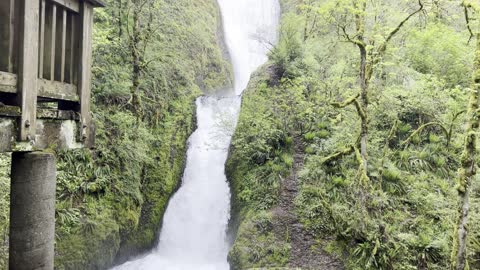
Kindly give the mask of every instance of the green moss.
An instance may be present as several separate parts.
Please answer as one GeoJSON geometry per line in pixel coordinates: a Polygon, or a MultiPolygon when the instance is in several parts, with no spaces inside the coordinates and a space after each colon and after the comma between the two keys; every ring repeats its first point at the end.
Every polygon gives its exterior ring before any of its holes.
{"type": "Polygon", "coordinates": [[[110,266],[115,257],[120,244],[119,231],[119,226],[116,221],[116,214],[115,209],[104,204],[100,204],[97,199],[88,198],[89,202],[85,207],[89,212],[86,216],[87,220],[83,221],[81,226],[78,226],[69,233],[58,231],[56,239],[56,253],[55,264],[56,269],[105,269],[110,266]]]}
{"type": "Polygon", "coordinates": [[[306,133],[304,136],[305,140],[310,141],[312,141],[316,136],[316,134],[312,132],[308,132],[310,133],[306,133]]]}
{"type": "Polygon", "coordinates": [[[233,270],[247,269],[259,267],[263,267],[272,268],[285,266],[288,262],[291,246],[283,239],[278,239],[272,231],[272,216],[269,212],[260,211],[255,214],[251,213],[247,214],[244,221],[240,226],[238,231],[237,240],[234,244],[229,254],[229,261],[233,270]]]}
{"type": "MultiPolygon", "coordinates": [[[[460,165],[473,162],[461,154],[465,135],[463,121],[451,117],[464,110],[468,95],[468,75],[473,57],[459,36],[467,40],[468,36],[455,30],[459,22],[439,21],[423,29],[412,25],[406,26],[405,41],[392,40],[378,67],[371,84],[369,115],[368,160],[368,173],[363,166],[357,147],[359,143],[358,115],[354,108],[336,109],[331,104],[355,95],[357,90],[350,87],[358,81],[358,51],[352,46],[329,47],[330,42],[340,39],[335,33],[321,30],[334,25],[324,21],[312,35],[298,43],[296,38],[311,26],[317,11],[326,16],[338,13],[339,7],[314,1],[302,6],[295,0],[282,0],[282,28],[279,46],[272,54],[271,61],[254,75],[244,98],[239,122],[227,163],[227,171],[232,187],[234,228],[239,227],[229,259],[235,268],[271,267],[248,253],[273,258],[264,252],[270,248],[253,225],[259,212],[271,213],[279,201],[279,180],[269,172],[289,169],[289,163],[282,161],[282,154],[291,152],[279,137],[296,135],[307,141],[304,169],[300,173],[299,193],[295,201],[295,211],[305,228],[314,236],[325,251],[343,262],[345,269],[428,269],[439,270],[447,269],[450,263],[452,233],[457,199],[454,180],[460,165]],[[412,83],[405,88],[405,79],[412,83]],[[444,137],[450,140],[447,147],[444,137]],[[256,241],[249,234],[261,240],[256,241]]],[[[480,256],[478,239],[478,179],[471,178],[477,187],[472,193],[468,256],[470,265],[474,269],[479,268],[480,256]]],[[[402,17],[384,3],[375,6],[396,18],[402,17]]],[[[272,242],[285,238],[268,229],[263,236],[273,233],[272,242]]],[[[348,1],[333,1],[339,5],[350,5],[348,1]]],[[[470,146],[476,142],[468,136],[470,146]]],[[[461,190],[465,189],[465,183],[460,183],[461,190]]],[[[365,29],[381,35],[380,31],[365,29]]],[[[406,8],[400,2],[398,7],[406,8]]]]}
{"type": "Polygon", "coordinates": [[[305,153],[309,154],[313,154],[315,153],[315,149],[311,146],[307,146],[305,149],[305,153]]]}
{"type": "Polygon", "coordinates": [[[326,138],[330,137],[330,132],[327,130],[321,129],[323,130],[318,131],[316,135],[318,137],[322,139],[326,139],[326,138]]]}

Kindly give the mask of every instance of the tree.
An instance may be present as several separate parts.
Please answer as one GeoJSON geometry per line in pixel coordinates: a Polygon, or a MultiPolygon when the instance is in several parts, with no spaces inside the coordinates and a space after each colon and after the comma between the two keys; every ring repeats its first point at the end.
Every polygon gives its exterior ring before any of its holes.
{"type": "Polygon", "coordinates": [[[143,116],[143,112],[141,98],[141,84],[145,70],[150,61],[146,61],[145,57],[148,45],[155,31],[152,26],[153,22],[153,14],[155,11],[155,1],[151,0],[127,0],[122,9],[122,0],[118,0],[119,9],[118,22],[118,32],[119,38],[122,38],[123,32],[123,27],[125,27],[127,35],[128,47],[130,51],[132,72],[131,75],[130,104],[131,102],[132,111],[136,113],[137,117],[142,118],[143,116]]]}
{"type": "Polygon", "coordinates": [[[381,36],[371,31],[367,31],[367,12],[368,8],[366,0],[357,0],[350,2],[338,0],[334,9],[344,11],[340,15],[334,16],[334,21],[340,37],[344,40],[356,46],[359,50],[358,60],[359,62],[359,83],[360,93],[348,98],[344,103],[334,103],[333,105],[338,108],[342,108],[350,105],[354,105],[361,120],[360,129],[360,149],[356,150],[358,160],[360,164],[359,170],[361,174],[361,180],[365,186],[369,180],[368,173],[368,119],[369,93],[370,83],[372,79],[376,65],[380,63],[386,52],[387,47],[393,38],[405,25],[414,16],[424,10],[424,5],[421,0],[418,1],[418,7],[397,24],[394,28],[387,32],[386,36],[381,36]],[[353,28],[349,23],[353,21],[353,28]]]}
{"type": "Polygon", "coordinates": [[[462,1],[463,6],[468,29],[471,34],[471,38],[476,37],[476,42],[475,57],[473,69],[472,84],[469,101],[467,109],[467,118],[464,147],[461,157],[461,167],[459,168],[457,177],[458,183],[457,188],[459,199],[458,197],[457,218],[454,232],[453,242],[453,246],[451,258],[451,270],[465,270],[469,269],[467,258],[468,219],[470,206],[469,201],[472,179],[476,175],[477,167],[476,162],[477,148],[477,134],[479,126],[479,102],[480,80],[480,32],[474,33],[472,29],[470,16],[469,15],[470,11],[478,12],[478,7],[467,1],[462,1]]]}

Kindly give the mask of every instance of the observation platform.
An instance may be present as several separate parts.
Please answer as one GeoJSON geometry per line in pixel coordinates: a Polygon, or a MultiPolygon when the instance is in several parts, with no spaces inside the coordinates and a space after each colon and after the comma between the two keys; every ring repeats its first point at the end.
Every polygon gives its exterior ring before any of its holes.
{"type": "Polygon", "coordinates": [[[90,111],[93,8],[103,6],[102,2],[95,0],[0,0],[0,152],[32,151],[50,148],[69,148],[92,147],[94,142],[94,128],[90,111]]]}

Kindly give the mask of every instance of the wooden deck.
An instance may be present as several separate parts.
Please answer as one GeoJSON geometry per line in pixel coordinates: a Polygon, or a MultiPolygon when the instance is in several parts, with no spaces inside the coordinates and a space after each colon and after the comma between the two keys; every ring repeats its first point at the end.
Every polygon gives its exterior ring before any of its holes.
{"type": "MultiPolygon", "coordinates": [[[[46,118],[49,124],[56,121],[73,121],[76,125],[70,125],[74,131],[76,146],[90,147],[93,140],[93,126],[90,111],[93,9],[103,5],[99,0],[1,0],[0,5],[0,126],[5,127],[0,132],[0,152],[6,149],[15,150],[17,145],[29,145],[36,149],[42,149],[46,143],[40,143],[46,118]]],[[[49,129],[48,140],[58,144],[56,137],[62,137],[60,130],[49,129]]]]}

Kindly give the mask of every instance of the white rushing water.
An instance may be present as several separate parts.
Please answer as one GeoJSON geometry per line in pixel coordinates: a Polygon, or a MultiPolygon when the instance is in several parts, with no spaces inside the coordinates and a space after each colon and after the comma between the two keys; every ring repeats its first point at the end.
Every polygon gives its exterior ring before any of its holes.
{"type": "Polygon", "coordinates": [[[114,268],[118,270],[229,270],[227,259],[229,247],[226,234],[230,212],[230,193],[224,169],[230,142],[237,121],[241,99],[240,95],[247,86],[251,73],[266,61],[269,46],[275,42],[280,10],[278,0],[218,0],[222,14],[226,41],[233,65],[235,78],[234,95],[227,97],[201,97],[196,101],[198,129],[190,136],[186,166],[181,187],[171,199],[165,214],[158,246],[147,255],[114,268]]]}

